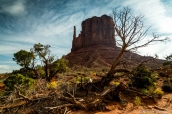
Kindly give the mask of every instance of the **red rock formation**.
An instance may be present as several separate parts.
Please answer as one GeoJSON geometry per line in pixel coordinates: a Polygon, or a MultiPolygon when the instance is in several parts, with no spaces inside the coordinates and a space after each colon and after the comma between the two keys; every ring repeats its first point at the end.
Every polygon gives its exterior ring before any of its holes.
{"type": "MultiPolygon", "coordinates": [[[[108,66],[110,67],[121,50],[121,48],[117,47],[116,44],[114,37],[114,24],[112,18],[108,16],[104,15],[100,17],[94,17],[87,19],[86,20],[82,22],[82,30],[80,34],[76,38],[76,27],[74,26],[73,42],[72,45],[71,53],[69,53],[66,57],[69,61],[69,67],[77,66],[92,67],[101,67],[108,66]]],[[[135,66],[142,61],[145,60],[149,59],[149,57],[144,57],[134,53],[129,52],[125,52],[122,59],[125,60],[132,62],[130,64],[135,66]]],[[[158,64],[160,64],[164,61],[158,60],[156,61],[160,63],[158,64]]],[[[150,62],[149,65],[150,67],[150,62]]]]}
{"type": "Polygon", "coordinates": [[[74,25],[74,31],[72,47],[71,52],[73,52],[85,47],[99,45],[107,45],[111,47],[115,47],[116,45],[115,39],[114,36],[114,25],[113,20],[110,16],[104,15],[100,17],[98,17],[94,16],[94,17],[87,19],[86,20],[82,22],[82,30],[80,34],[76,38],[76,29],[74,25]]]}

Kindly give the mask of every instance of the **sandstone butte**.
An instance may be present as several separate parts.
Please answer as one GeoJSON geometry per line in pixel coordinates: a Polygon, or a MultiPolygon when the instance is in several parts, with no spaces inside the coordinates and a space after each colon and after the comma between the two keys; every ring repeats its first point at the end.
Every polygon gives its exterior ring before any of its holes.
{"type": "MultiPolygon", "coordinates": [[[[79,66],[90,67],[88,68],[95,67],[100,67],[107,66],[111,66],[113,62],[119,53],[121,49],[122,48],[117,47],[116,44],[114,33],[114,24],[113,20],[110,16],[104,15],[100,16],[102,17],[97,17],[95,16],[91,18],[89,18],[83,21],[81,25],[82,30],[78,36],[76,36],[76,28],[74,25],[74,31],[73,36],[72,47],[71,51],[66,57],[69,61],[69,67],[79,66]]],[[[126,60],[122,62],[126,63],[125,62],[125,61],[130,62],[132,62],[127,64],[130,64],[135,65],[146,59],[149,59],[150,57],[141,56],[135,53],[128,52],[124,53],[122,60],[126,60]]],[[[158,63],[162,63],[162,61],[161,60],[157,60],[158,63]]]]}

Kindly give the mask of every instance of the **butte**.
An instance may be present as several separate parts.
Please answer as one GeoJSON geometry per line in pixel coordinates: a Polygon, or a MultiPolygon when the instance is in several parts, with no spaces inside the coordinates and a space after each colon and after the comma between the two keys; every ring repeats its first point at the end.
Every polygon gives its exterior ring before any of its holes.
{"type": "MultiPolygon", "coordinates": [[[[91,18],[89,18],[83,21],[81,25],[82,30],[78,36],[76,36],[76,27],[74,26],[73,36],[72,47],[71,51],[66,57],[69,61],[69,67],[82,66],[90,68],[95,67],[110,67],[119,53],[121,49],[122,48],[117,47],[114,32],[115,34],[114,27],[114,23],[113,19],[109,16],[105,15],[100,16],[102,17],[97,17],[95,16],[91,18]]],[[[135,53],[129,52],[125,52],[121,60],[121,63],[125,63],[134,65],[134,66],[138,64],[142,61],[152,58],[153,57],[147,56],[142,56],[135,53]]],[[[155,61],[159,63],[157,64],[162,64],[162,60],[157,60],[155,61]]],[[[150,62],[148,66],[151,66],[150,62]]]]}

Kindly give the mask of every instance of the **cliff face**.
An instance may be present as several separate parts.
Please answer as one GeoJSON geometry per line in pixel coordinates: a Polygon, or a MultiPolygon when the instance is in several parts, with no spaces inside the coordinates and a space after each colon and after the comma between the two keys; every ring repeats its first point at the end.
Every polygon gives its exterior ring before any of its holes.
{"type": "Polygon", "coordinates": [[[82,22],[82,30],[80,34],[76,38],[76,29],[74,26],[74,32],[72,46],[71,52],[73,52],[85,47],[88,47],[98,45],[106,45],[111,47],[115,47],[116,46],[116,42],[114,36],[114,25],[113,20],[110,16],[104,15],[100,17],[98,17],[94,16],[94,17],[86,19],[86,20],[82,22]]]}

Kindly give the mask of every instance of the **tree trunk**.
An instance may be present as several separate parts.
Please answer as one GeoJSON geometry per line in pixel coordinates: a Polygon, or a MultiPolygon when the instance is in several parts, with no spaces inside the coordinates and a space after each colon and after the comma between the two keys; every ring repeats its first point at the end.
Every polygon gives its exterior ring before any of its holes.
{"type": "Polygon", "coordinates": [[[99,87],[104,88],[104,87],[109,85],[109,84],[114,78],[114,71],[118,64],[118,63],[122,56],[125,51],[125,47],[123,47],[117,58],[115,60],[111,67],[110,71],[108,72],[106,76],[102,78],[98,85],[99,87]]]}
{"type": "Polygon", "coordinates": [[[48,62],[49,61],[45,60],[45,73],[46,79],[49,83],[51,79],[50,78],[48,72],[48,62]]]}
{"type": "Polygon", "coordinates": [[[125,48],[123,47],[117,58],[115,60],[111,67],[110,71],[108,73],[109,76],[113,75],[114,71],[117,66],[118,63],[122,56],[125,51],[125,48]]]}

